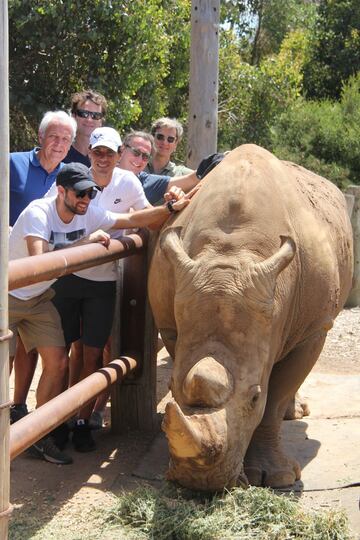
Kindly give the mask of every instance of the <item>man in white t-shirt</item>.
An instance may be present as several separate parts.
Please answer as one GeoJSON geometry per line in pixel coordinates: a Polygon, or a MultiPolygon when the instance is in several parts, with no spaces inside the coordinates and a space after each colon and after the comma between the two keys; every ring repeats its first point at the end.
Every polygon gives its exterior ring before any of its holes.
{"type": "MultiPolygon", "coordinates": [[[[102,230],[151,226],[164,222],[172,211],[180,211],[189,201],[184,199],[169,203],[157,208],[151,208],[129,214],[116,214],[89,204],[96,194],[98,187],[91,178],[87,167],[78,163],[66,164],[58,174],[56,182],[58,193],[56,197],[50,197],[33,201],[20,215],[14,225],[9,238],[9,260],[40,254],[72,245],[93,242],[99,242],[107,246],[110,240],[110,235],[102,230]]],[[[51,280],[15,289],[9,293],[9,327],[14,332],[18,331],[23,341],[26,351],[37,348],[43,360],[43,370],[37,390],[37,406],[41,405],[57,395],[65,388],[68,360],[59,316],[51,301],[54,292],[49,288],[55,280],[51,280]]],[[[73,461],[56,447],[50,435],[37,442],[32,448],[37,455],[51,462],[65,464],[73,461]]],[[[14,356],[14,341],[10,345],[10,355],[14,356]]]]}

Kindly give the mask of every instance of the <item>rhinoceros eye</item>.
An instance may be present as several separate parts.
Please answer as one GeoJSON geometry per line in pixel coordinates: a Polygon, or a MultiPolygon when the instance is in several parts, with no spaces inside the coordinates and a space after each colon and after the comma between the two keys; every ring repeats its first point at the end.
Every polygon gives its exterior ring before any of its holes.
{"type": "Polygon", "coordinates": [[[260,398],[261,393],[261,389],[260,385],[253,385],[250,389],[250,394],[249,405],[251,409],[254,409],[256,405],[260,398]]]}

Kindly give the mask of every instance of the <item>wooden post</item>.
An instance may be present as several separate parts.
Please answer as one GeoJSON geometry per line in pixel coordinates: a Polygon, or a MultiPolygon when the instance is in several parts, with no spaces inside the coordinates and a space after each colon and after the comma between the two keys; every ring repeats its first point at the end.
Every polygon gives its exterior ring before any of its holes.
{"type": "Polygon", "coordinates": [[[354,201],[351,217],[351,222],[353,231],[354,253],[354,265],[353,286],[348,298],[346,305],[348,307],[360,306],[360,186],[353,185],[348,187],[346,190],[346,195],[353,195],[354,201]]]}
{"type": "Polygon", "coordinates": [[[189,102],[188,139],[187,162],[188,166],[195,169],[203,158],[212,153],[216,152],[217,146],[218,83],[218,64],[220,0],[192,0],[191,23],[190,83],[189,102]]]}
{"type": "Polygon", "coordinates": [[[121,293],[119,325],[120,336],[119,343],[120,350],[113,350],[114,355],[131,353],[132,357],[136,359],[138,366],[134,373],[129,375],[120,386],[115,384],[112,389],[111,423],[113,432],[120,433],[128,429],[137,429],[145,431],[157,431],[159,426],[156,408],[156,372],[157,350],[157,333],[147,297],[147,278],[149,259],[154,240],[152,238],[148,244],[148,250],[138,255],[130,256],[123,260],[123,271],[121,293]]]}
{"type": "Polygon", "coordinates": [[[0,282],[0,540],[6,540],[8,536],[8,522],[11,512],[11,507],[9,503],[10,491],[9,429],[9,383],[8,334],[8,238],[9,216],[9,106],[8,79],[8,11],[7,0],[1,0],[0,5],[0,127],[0,259],[1,263],[0,282]]]}

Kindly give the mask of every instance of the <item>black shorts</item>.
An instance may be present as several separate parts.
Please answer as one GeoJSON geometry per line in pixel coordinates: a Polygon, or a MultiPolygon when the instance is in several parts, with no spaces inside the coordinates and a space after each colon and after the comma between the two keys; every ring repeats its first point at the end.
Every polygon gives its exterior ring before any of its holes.
{"type": "Polygon", "coordinates": [[[66,345],[69,345],[81,337],[84,344],[91,347],[103,348],[110,336],[112,327],[116,295],[116,281],[96,281],[85,279],[71,274],[60,278],[52,285],[56,294],[52,301],[60,314],[66,345]]]}

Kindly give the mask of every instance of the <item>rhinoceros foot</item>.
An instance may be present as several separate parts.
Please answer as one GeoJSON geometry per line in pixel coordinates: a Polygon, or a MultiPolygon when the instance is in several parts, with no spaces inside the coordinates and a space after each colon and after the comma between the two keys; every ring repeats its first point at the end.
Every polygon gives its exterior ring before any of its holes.
{"type": "Polygon", "coordinates": [[[292,486],[295,482],[300,479],[301,473],[300,465],[296,460],[288,458],[281,449],[277,441],[264,440],[260,441],[252,442],[247,451],[244,464],[244,469],[250,485],[265,487],[279,488],[292,486]]]}
{"type": "Polygon", "coordinates": [[[289,402],[284,416],[284,420],[288,420],[301,419],[305,416],[307,416],[311,413],[307,403],[303,397],[298,393],[295,395],[289,402]]]}

